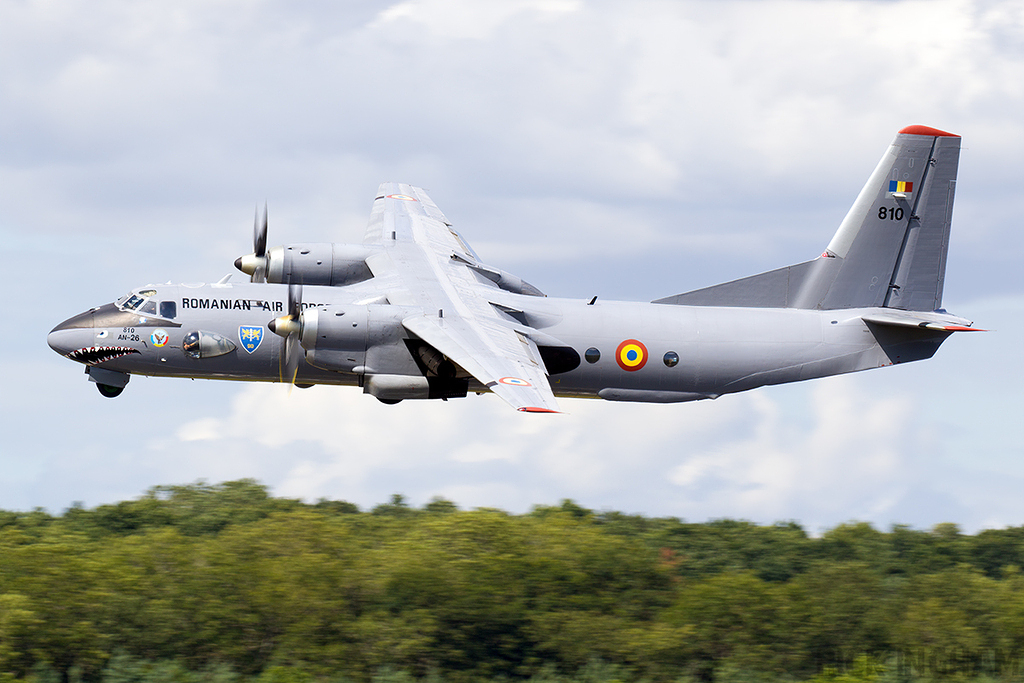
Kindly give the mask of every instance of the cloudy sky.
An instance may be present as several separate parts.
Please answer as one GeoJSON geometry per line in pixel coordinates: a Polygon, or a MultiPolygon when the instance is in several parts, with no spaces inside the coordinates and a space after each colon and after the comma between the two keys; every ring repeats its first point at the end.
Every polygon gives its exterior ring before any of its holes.
{"type": "Polygon", "coordinates": [[[793,1],[411,0],[397,3],[257,0],[0,0],[0,233],[3,269],[0,508],[62,510],[77,500],[89,506],[138,496],[152,485],[254,477],[286,497],[346,499],[367,508],[400,491],[416,506],[441,495],[464,507],[491,506],[518,512],[569,497],[589,507],[699,520],[731,516],[766,523],[793,518],[815,532],[853,519],[927,527],[949,520],[968,530],[1024,524],[1023,280],[1018,256],[1024,249],[1024,5],[1016,1],[793,1]],[[634,405],[563,399],[564,416],[518,415],[493,396],[384,406],[352,389],[321,387],[289,393],[285,387],[136,377],[118,400],[102,399],[77,365],[47,348],[45,334],[63,319],[150,281],[216,281],[250,248],[253,205],[270,203],[270,242],[360,241],[377,185],[387,179],[423,186],[483,258],[555,295],[650,300],[804,260],[819,255],[898,128],[917,122],[961,134],[964,140],[943,305],[993,332],[952,337],[932,361],[681,405],[634,405]]]}

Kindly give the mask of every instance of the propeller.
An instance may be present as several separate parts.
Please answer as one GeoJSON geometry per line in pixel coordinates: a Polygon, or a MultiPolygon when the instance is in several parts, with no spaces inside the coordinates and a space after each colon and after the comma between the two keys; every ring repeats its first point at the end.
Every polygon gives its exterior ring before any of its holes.
{"type": "Polygon", "coordinates": [[[268,212],[266,202],[261,222],[257,206],[255,213],[253,237],[254,253],[240,257],[234,261],[235,267],[241,271],[250,275],[250,282],[265,282],[268,263],[266,251],[268,227],[268,212]]]}
{"type": "Polygon", "coordinates": [[[300,343],[300,335],[302,328],[301,312],[302,286],[298,284],[290,284],[288,288],[288,314],[269,321],[268,326],[271,331],[285,339],[284,349],[281,361],[281,381],[294,385],[302,353],[300,343]]]}

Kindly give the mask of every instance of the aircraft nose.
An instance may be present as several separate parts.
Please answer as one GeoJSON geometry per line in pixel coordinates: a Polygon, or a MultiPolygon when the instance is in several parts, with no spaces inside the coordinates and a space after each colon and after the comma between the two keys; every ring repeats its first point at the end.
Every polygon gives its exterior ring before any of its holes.
{"type": "Polygon", "coordinates": [[[48,334],[47,343],[55,352],[65,356],[76,350],[93,345],[93,311],[89,311],[77,315],[59,324],[48,334]]]}

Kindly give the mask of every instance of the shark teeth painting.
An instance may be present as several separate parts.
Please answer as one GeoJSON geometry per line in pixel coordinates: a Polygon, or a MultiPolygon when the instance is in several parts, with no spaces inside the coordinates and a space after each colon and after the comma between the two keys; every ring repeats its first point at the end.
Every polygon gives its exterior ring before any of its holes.
{"type": "Polygon", "coordinates": [[[68,358],[91,366],[99,364],[127,355],[141,353],[137,349],[121,346],[93,346],[77,349],[67,354],[68,358]]]}

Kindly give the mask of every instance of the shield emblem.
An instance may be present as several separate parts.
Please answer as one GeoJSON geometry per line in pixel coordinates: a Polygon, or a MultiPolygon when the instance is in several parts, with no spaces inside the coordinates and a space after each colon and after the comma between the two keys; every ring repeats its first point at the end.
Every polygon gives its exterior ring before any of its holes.
{"type": "Polygon", "coordinates": [[[258,348],[262,340],[264,331],[262,326],[240,326],[239,331],[239,340],[244,349],[251,354],[258,348]]]}

